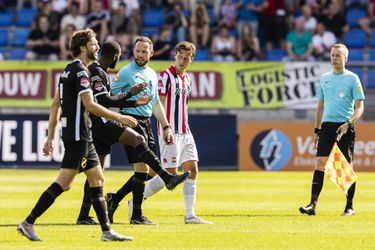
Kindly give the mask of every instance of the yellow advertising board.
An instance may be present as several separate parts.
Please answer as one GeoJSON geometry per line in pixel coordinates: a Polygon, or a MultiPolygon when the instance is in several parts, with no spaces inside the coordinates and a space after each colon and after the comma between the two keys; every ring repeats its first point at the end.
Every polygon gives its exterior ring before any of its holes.
{"type": "MultiPolygon", "coordinates": [[[[202,108],[238,109],[242,108],[257,109],[283,108],[296,109],[315,108],[315,91],[320,75],[329,70],[329,64],[320,62],[291,63],[243,62],[224,63],[208,62],[195,62],[188,68],[192,83],[189,104],[191,108],[202,108]]],[[[49,107],[61,73],[68,62],[51,62],[35,61],[31,62],[23,61],[10,61],[0,63],[0,107],[49,107]]],[[[173,62],[150,61],[150,66],[159,73],[170,66],[173,62]]],[[[120,61],[117,67],[118,70],[130,61],[120,61]]],[[[115,78],[116,72],[112,71],[110,77],[115,78]]]]}
{"type": "MultiPolygon", "coordinates": [[[[314,127],[313,123],[256,123],[244,122],[239,124],[239,170],[244,171],[313,171],[315,164],[315,157],[316,151],[313,141],[313,133],[314,127]]],[[[356,125],[356,140],[354,150],[354,171],[375,171],[375,134],[367,131],[373,131],[375,123],[365,122],[367,123],[360,123],[356,125]]]]}

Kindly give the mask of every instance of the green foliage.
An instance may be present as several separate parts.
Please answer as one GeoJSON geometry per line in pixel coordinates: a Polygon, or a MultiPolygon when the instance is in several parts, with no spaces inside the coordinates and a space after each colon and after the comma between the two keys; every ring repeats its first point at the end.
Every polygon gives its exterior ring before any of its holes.
{"type": "MultiPolygon", "coordinates": [[[[127,222],[127,196],[115,214],[114,230],[134,237],[134,242],[100,242],[100,226],[76,226],[75,223],[81,203],[83,186],[85,179],[84,175],[77,176],[72,188],[69,192],[63,194],[41,218],[37,220],[35,228],[38,235],[44,242],[31,242],[17,233],[16,227],[27,215],[35,204],[40,195],[56,177],[58,171],[44,170],[0,170],[0,249],[116,249],[120,248],[133,249],[311,249],[375,249],[375,225],[375,173],[360,173],[354,205],[357,214],[352,217],[340,217],[345,205],[345,195],[327,179],[318,204],[316,217],[301,215],[298,210],[299,206],[309,203],[312,172],[280,172],[273,173],[257,172],[201,172],[199,176],[196,213],[205,219],[213,221],[214,225],[183,225],[184,207],[181,186],[172,192],[164,190],[144,203],[144,214],[158,226],[132,226],[127,222]]],[[[115,192],[132,173],[127,171],[106,171],[105,192],[115,192]]]]}

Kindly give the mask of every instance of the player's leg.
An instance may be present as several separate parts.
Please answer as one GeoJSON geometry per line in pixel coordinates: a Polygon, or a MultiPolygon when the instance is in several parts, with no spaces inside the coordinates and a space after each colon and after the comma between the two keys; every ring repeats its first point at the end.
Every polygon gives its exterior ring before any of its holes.
{"type": "MultiPolygon", "coordinates": [[[[180,160],[180,156],[181,140],[180,135],[174,133],[174,144],[168,146],[163,139],[159,140],[160,158],[162,161],[163,168],[171,174],[176,175],[178,171],[178,163],[180,160]]],[[[145,189],[144,199],[146,199],[157,193],[165,187],[165,183],[160,176],[155,176],[148,184],[145,189]]]]}
{"type": "MultiPolygon", "coordinates": [[[[351,164],[353,164],[354,146],[355,135],[355,131],[354,128],[349,128],[347,132],[342,137],[338,143],[339,148],[340,148],[344,155],[347,161],[351,164]]],[[[350,216],[354,215],[353,202],[356,186],[356,182],[354,182],[350,187],[348,190],[346,198],[346,205],[342,214],[340,215],[346,216],[350,216]]]]}
{"type": "Polygon", "coordinates": [[[134,170],[134,176],[132,186],[132,191],[133,197],[131,202],[132,202],[131,206],[128,208],[133,210],[132,211],[130,220],[130,224],[154,225],[154,223],[149,220],[144,216],[143,217],[142,209],[142,205],[144,197],[145,183],[147,179],[148,175],[148,168],[147,164],[140,162],[133,164],[134,170]]]}
{"type": "MultiPolygon", "coordinates": [[[[96,225],[98,224],[89,214],[91,207],[91,197],[89,184],[87,179],[84,186],[84,194],[81,207],[80,210],[79,215],[76,222],[77,225],[96,225]]],[[[96,150],[99,155],[100,166],[104,166],[105,157],[110,153],[110,148],[111,146],[101,140],[101,139],[105,139],[107,138],[102,138],[102,133],[99,133],[99,131],[107,131],[107,129],[104,124],[104,126],[102,127],[93,129],[93,133],[94,145],[96,150]]],[[[111,135],[113,131],[109,130],[108,131],[107,133],[111,135]]]]}
{"type": "Polygon", "coordinates": [[[195,206],[197,185],[198,169],[198,154],[194,138],[193,138],[192,134],[182,135],[181,150],[181,156],[180,160],[182,163],[181,165],[184,172],[188,171],[192,172],[188,179],[184,182],[183,187],[183,194],[185,206],[185,215],[184,222],[187,224],[212,224],[212,222],[204,220],[200,217],[196,216],[194,206],[195,206]]]}
{"type": "Polygon", "coordinates": [[[335,140],[337,127],[329,123],[323,123],[320,131],[318,135],[319,139],[317,147],[315,172],[314,171],[311,189],[311,199],[309,204],[303,207],[300,207],[299,210],[302,213],[310,215],[315,215],[315,211],[318,199],[323,186],[324,180],[324,166],[327,160],[335,140]]]}
{"type": "Polygon", "coordinates": [[[99,221],[103,233],[102,236],[102,241],[123,241],[132,240],[132,237],[125,236],[117,233],[112,229],[110,227],[108,218],[107,213],[108,215],[107,209],[103,195],[104,175],[103,170],[99,162],[98,156],[92,143],[88,143],[88,151],[87,158],[82,162],[86,161],[87,166],[83,163],[81,163],[87,177],[90,187],[91,200],[91,204],[92,204],[99,221]]]}
{"type": "Polygon", "coordinates": [[[39,239],[35,233],[33,226],[35,220],[39,217],[53,204],[55,200],[63,191],[67,191],[70,187],[73,180],[78,171],[84,151],[82,144],[76,143],[64,143],[65,150],[60,171],[58,176],[55,182],[51,184],[41,196],[33,209],[26,219],[19,225],[17,229],[25,236],[29,239],[33,241],[39,241],[39,239]]]}

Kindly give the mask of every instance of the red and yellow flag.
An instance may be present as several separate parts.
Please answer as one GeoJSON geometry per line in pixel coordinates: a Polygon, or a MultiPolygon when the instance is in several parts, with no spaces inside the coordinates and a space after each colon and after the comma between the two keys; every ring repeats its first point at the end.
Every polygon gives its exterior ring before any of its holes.
{"type": "Polygon", "coordinates": [[[338,188],[347,194],[347,191],[349,188],[358,178],[354,171],[352,167],[348,162],[336,143],[335,143],[332,149],[328,159],[325,165],[325,173],[338,188]]]}

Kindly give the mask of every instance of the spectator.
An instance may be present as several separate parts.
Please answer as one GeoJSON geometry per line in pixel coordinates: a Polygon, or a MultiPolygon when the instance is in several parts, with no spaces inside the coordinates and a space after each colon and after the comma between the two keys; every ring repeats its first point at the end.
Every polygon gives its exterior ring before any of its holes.
{"type": "Polygon", "coordinates": [[[263,13],[263,32],[265,37],[266,51],[273,49],[274,45],[278,43],[281,48],[285,49],[285,36],[287,31],[286,28],[286,13],[284,4],[284,0],[266,0],[265,7],[263,13]]]}
{"type": "Polygon", "coordinates": [[[220,26],[219,29],[218,35],[214,36],[211,46],[211,52],[213,61],[221,62],[222,61],[233,61],[235,60],[236,50],[236,42],[234,37],[230,35],[229,30],[224,26],[220,26]]]}
{"type": "Polygon", "coordinates": [[[251,25],[249,23],[245,23],[242,27],[239,38],[237,49],[237,57],[242,61],[250,61],[254,60],[259,59],[259,55],[260,51],[259,41],[258,37],[254,35],[251,25]]]}
{"type": "Polygon", "coordinates": [[[34,20],[34,24],[32,25],[32,29],[35,29],[36,27],[36,23],[40,22],[38,21],[40,16],[44,16],[48,17],[48,19],[49,29],[58,32],[60,27],[60,14],[57,12],[53,10],[51,0],[46,0],[42,1],[39,11],[34,20]]]}
{"type": "Polygon", "coordinates": [[[54,60],[58,60],[59,48],[59,33],[56,31],[50,29],[47,16],[40,16],[38,22],[37,28],[34,30],[32,30],[26,43],[26,48],[30,49],[26,54],[26,59],[29,60],[43,59],[54,60]]]}
{"type": "Polygon", "coordinates": [[[242,2],[241,0],[242,6],[240,6],[246,10],[247,11],[240,11],[239,20],[239,28],[238,32],[240,33],[242,29],[242,25],[248,22],[251,26],[254,34],[258,34],[259,17],[260,15],[264,10],[266,6],[266,0],[243,0],[242,2]]]}
{"type": "Polygon", "coordinates": [[[316,32],[317,33],[313,35],[312,41],[313,53],[315,57],[316,58],[322,60],[328,60],[330,59],[330,55],[331,47],[336,43],[336,39],[335,35],[331,32],[330,31],[326,31],[326,29],[323,23],[319,22],[317,25],[316,32]]]}
{"type": "Polygon", "coordinates": [[[17,2],[17,7],[15,7],[19,10],[20,9],[32,9],[36,10],[38,5],[37,0],[19,0],[15,1],[17,2]]]}
{"type": "Polygon", "coordinates": [[[122,54],[120,58],[121,60],[125,60],[130,59],[133,57],[133,36],[128,34],[123,33],[116,36],[116,39],[119,44],[120,44],[121,48],[122,54]]]}
{"type": "Polygon", "coordinates": [[[110,2],[109,6],[112,14],[116,11],[115,10],[119,8],[121,2],[125,3],[126,7],[126,13],[125,13],[127,18],[133,18],[136,24],[135,29],[137,34],[139,34],[142,27],[142,19],[141,14],[139,1],[137,0],[109,0],[110,2]]]}
{"type": "Polygon", "coordinates": [[[193,10],[191,14],[190,21],[190,38],[193,43],[198,47],[201,47],[205,48],[207,47],[210,35],[210,18],[207,12],[207,10],[205,6],[202,1],[198,0],[196,7],[193,10]],[[199,44],[198,39],[200,37],[201,37],[201,41],[199,44]]]}
{"type": "Polygon", "coordinates": [[[332,2],[329,6],[327,15],[322,19],[322,21],[327,29],[333,32],[338,40],[342,40],[343,38],[344,33],[345,33],[349,30],[349,26],[346,22],[345,15],[341,12],[342,8],[341,4],[338,2],[332,2]]]}
{"type": "Polygon", "coordinates": [[[64,31],[65,27],[69,25],[73,25],[75,26],[77,30],[83,30],[86,25],[86,21],[85,17],[80,14],[79,11],[79,3],[77,2],[73,2],[70,7],[68,13],[64,15],[61,21],[60,26],[61,31],[64,31]]]}
{"type": "Polygon", "coordinates": [[[188,26],[188,22],[183,12],[183,7],[180,3],[176,3],[173,8],[173,12],[169,15],[167,17],[165,21],[165,24],[169,26],[171,32],[172,38],[171,37],[173,45],[178,43],[178,42],[186,40],[186,30],[188,26]]]}
{"type": "Polygon", "coordinates": [[[295,21],[295,29],[289,32],[287,36],[287,41],[286,45],[288,56],[283,60],[288,61],[313,61],[314,59],[312,56],[312,37],[310,32],[304,30],[304,20],[297,18],[295,21]]]}
{"type": "Polygon", "coordinates": [[[311,33],[313,33],[317,25],[317,19],[313,16],[312,15],[312,10],[310,6],[306,4],[302,7],[302,15],[301,17],[305,24],[304,25],[305,30],[311,33]]]}
{"type": "Polygon", "coordinates": [[[108,34],[108,27],[109,15],[108,11],[104,10],[103,8],[103,4],[101,0],[94,0],[92,8],[92,12],[88,15],[87,19],[87,23],[86,27],[93,29],[97,36],[97,40],[102,44],[105,40],[108,34]]]}
{"type": "Polygon", "coordinates": [[[372,26],[375,22],[375,0],[369,0],[370,2],[368,6],[368,16],[362,18],[358,20],[358,24],[362,30],[364,30],[368,36],[370,36],[372,31],[371,28],[371,24],[372,26]]]}
{"type": "Polygon", "coordinates": [[[76,30],[76,27],[72,24],[67,24],[62,31],[62,32],[59,39],[60,55],[60,59],[65,60],[74,58],[70,50],[70,41],[73,34],[76,30]]]}
{"type": "Polygon", "coordinates": [[[187,0],[189,3],[190,9],[193,10],[201,3],[205,5],[207,9],[208,8],[213,9],[214,15],[216,19],[219,16],[221,4],[222,1],[220,0],[187,0]]]}
{"type": "Polygon", "coordinates": [[[115,11],[115,12],[112,16],[110,23],[111,29],[111,34],[116,36],[114,37],[116,37],[120,35],[121,34],[134,34],[138,31],[135,28],[136,24],[134,19],[131,17],[127,17],[126,14],[126,4],[124,3],[120,3],[119,7],[115,11]]]}
{"type": "Polygon", "coordinates": [[[170,58],[172,48],[170,40],[170,30],[165,26],[160,29],[160,35],[154,42],[154,52],[153,59],[156,60],[169,60],[170,58]]]}
{"type": "Polygon", "coordinates": [[[52,4],[52,8],[54,12],[55,11],[60,14],[60,16],[64,15],[67,12],[68,8],[68,0],[51,0],[52,4]]]}
{"type": "Polygon", "coordinates": [[[233,0],[225,0],[223,4],[220,9],[221,19],[220,17],[221,21],[220,20],[219,25],[224,25],[229,29],[235,28],[236,26],[238,12],[237,9],[240,5],[233,3],[233,0]]]}

